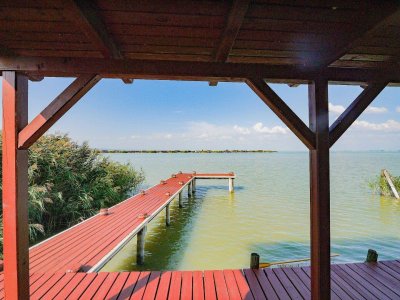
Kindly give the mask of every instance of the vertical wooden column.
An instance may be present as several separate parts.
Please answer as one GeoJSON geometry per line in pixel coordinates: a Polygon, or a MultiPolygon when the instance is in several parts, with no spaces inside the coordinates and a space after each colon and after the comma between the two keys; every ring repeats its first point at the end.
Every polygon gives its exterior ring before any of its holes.
{"type": "Polygon", "coordinates": [[[18,150],[18,134],[28,122],[28,81],[26,77],[13,72],[7,72],[2,73],[3,79],[2,85],[3,101],[2,165],[3,187],[2,193],[3,201],[3,237],[4,245],[3,249],[4,259],[4,282],[6,299],[29,299],[29,262],[28,249],[29,245],[28,224],[28,161],[27,150],[18,150]]]}
{"type": "Polygon", "coordinates": [[[314,150],[310,150],[310,175],[311,243],[311,292],[313,300],[320,299],[330,299],[330,199],[329,156],[329,126],[328,103],[328,82],[323,79],[319,79],[309,84],[309,117],[310,129],[315,133],[316,141],[316,146],[314,150]]]}
{"type": "Polygon", "coordinates": [[[189,182],[187,188],[188,186],[188,197],[192,197],[192,182],[189,182]]]}

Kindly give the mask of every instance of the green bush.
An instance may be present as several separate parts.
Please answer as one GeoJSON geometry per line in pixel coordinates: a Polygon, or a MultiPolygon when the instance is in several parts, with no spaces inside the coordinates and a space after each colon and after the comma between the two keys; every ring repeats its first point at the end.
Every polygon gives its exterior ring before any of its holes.
{"type": "MultiPolygon", "coordinates": [[[[33,244],[38,241],[52,235],[77,223],[97,213],[100,208],[112,206],[125,199],[134,192],[143,181],[144,176],[142,171],[137,171],[129,164],[122,164],[113,161],[103,156],[96,150],[89,148],[88,144],[79,145],[71,140],[67,135],[46,135],[39,139],[29,150],[29,168],[28,172],[29,182],[29,223],[30,243],[33,244]]],[[[2,254],[2,229],[1,231],[0,249],[2,254]]]]}

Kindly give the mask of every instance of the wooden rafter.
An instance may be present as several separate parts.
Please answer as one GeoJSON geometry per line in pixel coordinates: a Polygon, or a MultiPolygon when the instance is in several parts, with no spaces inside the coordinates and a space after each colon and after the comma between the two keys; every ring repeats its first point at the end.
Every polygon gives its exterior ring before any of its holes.
{"type": "Polygon", "coordinates": [[[181,80],[226,81],[242,81],[248,78],[263,78],[269,81],[280,82],[301,81],[306,82],[322,76],[332,82],[357,84],[374,81],[378,78],[394,83],[400,83],[400,68],[395,67],[386,70],[376,69],[362,69],[330,67],[322,70],[315,68],[306,68],[299,66],[271,65],[267,66],[259,64],[203,62],[173,61],[117,59],[87,58],[53,58],[31,57],[0,57],[0,71],[14,70],[36,75],[66,77],[76,76],[80,74],[99,74],[104,78],[129,78],[181,80]]]}
{"type": "MultiPolygon", "coordinates": [[[[123,56],[119,48],[113,38],[108,32],[106,27],[98,13],[94,1],[84,0],[66,0],[65,3],[66,9],[63,10],[65,16],[77,25],[77,27],[81,29],[85,35],[94,46],[101,51],[102,55],[106,58],[123,59],[123,56]]],[[[126,83],[131,83],[134,81],[126,77],[126,79],[121,79],[126,83]]]]}
{"type": "Polygon", "coordinates": [[[305,144],[307,148],[311,149],[315,149],[315,137],[313,133],[305,124],[275,92],[266,84],[264,80],[259,78],[253,79],[253,78],[246,81],[249,86],[263,101],[284,123],[287,127],[291,129],[294,134],[305,144]]]}
{"type": "Polygon", "coordinates": [[[332,147],[336,142],[346,131],[362,113],[372,102],[380,93],[386,86],[387,82],[384,81],[372,83],[365,88],[362,92],[350,105],[339,117],[330,127],[330,147],[332,147]]]}
{"type": "Polygon", "coordinates": [[[226,61],[233,46],[237,35],[243,22],[245,15],[247,11],[250,0],[235,0],[232,5],[226,24],[225,28],[222,34],[218,45],[213,54],[213,61],[220,62],[224,62],[226,61]]]}
{"type": "Polygon", "coordinates": [[[381,9],[386,12],[382,16],[373,17],[376,15],[371,14],[372,21],[368,24],[362,23],[351,31],[348,39],[342,43],[338,42],[338,46],[333,48],[332,51],[328,51],[328,53],[321,59],[313,63],[325,68],[339,59],[351,50],[359,45],[361,41],[373,36],[375,33],[389,24],[393,24],[394,21],[399,20],[400,16],[400,3],[395,4],[388,2],[383,1],[381,4],[381,9]]]}
{"type": "Polygon", "coordinates": [[[18,145],[19,149],[27,149],[41,136],[58,120],[76,103],[100,80],[99,76],[91,74],[87,74],[79,77],[74,81],[58,96],[38,115],[26,126],[21,131],[18,136],[18,145]]]}
{"type": "MultiPolygon", "coordinates": [[[[247,11],[250,0],[235,0],[232,5],[229,15],[228,15],[225,27],[221,35],[220,40],[212,56],[212,61],[219,62],[226,62],[226,61],[233,46],[237,35],[243,22],[245,15],[247,11]]],[[[211,86],[217,86],[218,81],[210,81],[209,84],[211,86]]]]}

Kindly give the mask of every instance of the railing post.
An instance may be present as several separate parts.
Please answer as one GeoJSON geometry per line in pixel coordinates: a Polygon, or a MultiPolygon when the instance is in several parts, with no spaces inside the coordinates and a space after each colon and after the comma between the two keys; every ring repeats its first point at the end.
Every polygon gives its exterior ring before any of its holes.
{"type": "Polygon", "coordinates": [[[309,84],[309,118],[310,128],[315,135],[316,141],[316,148],[310,151],[310,196],[311,208],[310,206],[311,218],[311,294],[313,300],[330,299],[331,290],[330,285],[330,189],[329,166],[329,124],[328,101],[328,82],[323,79],[318,79],[309,84]]]}
{"type": "Polygon", "coordinates": [[[6,299],[29,299],[29,262],[28,249],[29,245],[28,224],[28,155],[27,150],[18,150],[18,133],[28,124],[28,80],[26,76],[18,74],[14,72],[5,71],[2,73],[3,112],[2,153],[2,165],[3,187],[2,193],[3,199],[3,205],[4,277],[5,295],[6,299]]]}

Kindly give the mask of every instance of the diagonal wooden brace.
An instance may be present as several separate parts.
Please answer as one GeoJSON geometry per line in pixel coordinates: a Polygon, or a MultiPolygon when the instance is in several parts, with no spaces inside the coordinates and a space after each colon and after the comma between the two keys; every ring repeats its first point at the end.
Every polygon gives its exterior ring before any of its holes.
{"type": "Polygon", "coordinates": [[[88,74],[86,75],[81,75],[74,81],[58,96],[38,115],[26,126],[20,132],[18,136],[18,149],[27,149],[39,138],[58,120],[75,104],[102,78],[100,76],[92,74],[88,74]]]}
{"type": "Polygon", "coordinates": [[[256,79],[250,78],[245,81],[249,86],[263,101],[284,123],[304,144],[308,149],[315,149],[315,135],[308,127],[290,108],[265,82],[263,79],[259,78],[256,79]]]}

